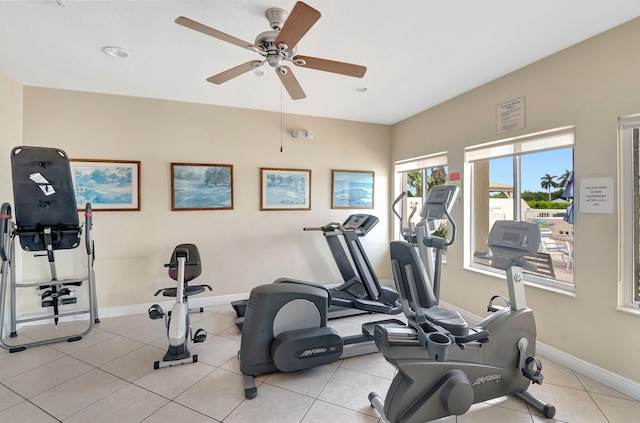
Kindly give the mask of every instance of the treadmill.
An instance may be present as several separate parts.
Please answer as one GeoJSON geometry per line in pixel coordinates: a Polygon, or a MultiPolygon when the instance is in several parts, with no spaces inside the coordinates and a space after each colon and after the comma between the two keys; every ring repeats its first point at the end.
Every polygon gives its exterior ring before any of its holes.
{"type": "MultiPolygon", "coordinates": [[[[303,231],[321,231],[330,249],[331,253],[344,281],[340,286],[330,289],[331,299],[328,316],[329,319],[368,313],[399,314],[402,310],[395,304],[399,294],[394,290],[381,285],[360,241],[360,237],[365,237],[379,221],[378,217],[368,214],[352,214],[342,223],[332,222],[321,227],[306,227],[303,231]]],[[[231,303],[237,315],[236,325],[241,329],[248,300],[238,300],[231,303]]]]}

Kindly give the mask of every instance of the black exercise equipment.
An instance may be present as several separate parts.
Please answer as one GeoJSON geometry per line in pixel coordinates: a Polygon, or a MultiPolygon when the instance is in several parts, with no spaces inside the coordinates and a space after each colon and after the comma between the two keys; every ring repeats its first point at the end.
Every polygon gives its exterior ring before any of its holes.
{"type": "Polygon", "coordinates": [[[62,279],[58,278],[55,257],[55,251],[75,249],[80,245],[84,225],[80,225],[68,156],[62,149],[21,146],[12,149],[11,158],[16,223],[12,223],[12,209],[10,203],[3,203],[0,212],[0,257],[2,261],[0,296],[0,346],[12,352],[22,351],[28,347],[63,341],[77,341],[91,331],[95,323],[99,322],[95,283],[94,260],[94,244],[92,238],[92,210],[90,202],[86,204],[84,215],[85,246],[87,258],[87,270],[84,276],[62,279]],[[17,324],[52,319],[57,327],[60,318],[84,314],[89,314],[88,328],[80,333],[32,342],[9,344],[4,343],[4,331],[5,308],[8,294],[10,298],[10,337],[17,337],[17,324]],[[47,257],[51,276],[49,280],[32,283],[17,283],[16,278],[16,237],[24,251],[35,253],[33,257],[47,257]],[[39,296],[43,308],[51,308],[51,314],[18,318],[16,292],[18,288],[27,287],[43,291],[39,296]],[[62,309],[77,303],[75,290],[86,283],[87,289],[87,308],[79,309],[75,306],[63,313],[62,309]]]}

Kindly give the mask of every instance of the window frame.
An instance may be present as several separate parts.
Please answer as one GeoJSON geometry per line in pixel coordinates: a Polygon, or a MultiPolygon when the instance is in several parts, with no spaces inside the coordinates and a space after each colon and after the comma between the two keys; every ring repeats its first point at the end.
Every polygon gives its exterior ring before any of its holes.
{"type": "MultiPolygon", "coordinates": [[[[507,157],[513,157],[513,186],[514,216],[521,216],[520,198],[521,192],[521,156],[569,148],[575,149],[575,127],[573,125],[480,144],[465,148],[465,182],[466,189],[465,204],[465,227],[470,228],[464,235],[464,268],[504,278],[504,273],[483,264],[475,262],[472,250],[476,244],[474,223],[476,216],[476,211],[474,205],[474,190],[475,186],[474,163],[507,157]]],[[[574,282],[570,283],[555,279],[551,279],[529,273],[525,273],[525,283],[530,285],[539,286],[564,294],[575,295],[576,290],[575,271],[574,269],[574,282]]]]}
{"type": "MultiPolygon", "coordinates": [[[[637,253],[640,242],[635,232],[640,230],[640,222],[636,215],[635,202],[637,200],[635,190],[640,189],[639,175],[640,159],[634,152],[634,144],[640,143],[640,114],[636,114],[618,118],[617,122],[618,130],[618,241],[620,252],[618,256],[618,309],[629,310],[640,314],[640,278],[635,269],[640,263],[640,258],[637,253]]],[[[640,145],[636,145],[636,153],[640,145]]]]}

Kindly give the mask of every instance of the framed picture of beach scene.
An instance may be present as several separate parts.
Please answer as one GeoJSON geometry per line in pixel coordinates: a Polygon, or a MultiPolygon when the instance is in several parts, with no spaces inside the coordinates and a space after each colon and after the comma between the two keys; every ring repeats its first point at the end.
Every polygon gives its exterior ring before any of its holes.
{"type": "Polygon", "coordinates": [[[311,169],[260,168],[260,210],[311,210],[311,169]]]}
{"type": "Polygon", "coordinates": [[[374,179],[375,173],[371,171],[332,170],[332,209],[369,209],[374,207],[374,179]]]}
{"type": "Polygon", "coordinates": [[[233,165],[229,164],[171,163],[171,211],[200,210],[233,210],[233,165]]]}
{"type": "Polygon", "coordinates": [[[83,211],[87,202],[91,203],[92,211],[140,211],[140,161],[81,159],[69,159],[77,206],[79,210],[83,211]]]}

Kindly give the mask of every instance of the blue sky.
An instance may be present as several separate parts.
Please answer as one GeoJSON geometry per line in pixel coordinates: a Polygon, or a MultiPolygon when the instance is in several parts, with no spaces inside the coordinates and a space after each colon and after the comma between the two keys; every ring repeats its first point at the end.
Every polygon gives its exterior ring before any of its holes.
{"type": "MultiPolygon", "coordinates": [[[[553,176],[559,177],[567,170],[571,171],[573,168],[573,150],[570,148],[564,149],[524,155],[521,160],[521,175],[522,191],[540,191],[547,192],[540,186],[541,178],[546,174],[553,176]]],[[[490,181],[507,185],[513,185],[512,157],[492,160],[490,164],[490,181]]]]}

